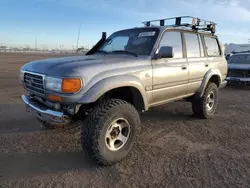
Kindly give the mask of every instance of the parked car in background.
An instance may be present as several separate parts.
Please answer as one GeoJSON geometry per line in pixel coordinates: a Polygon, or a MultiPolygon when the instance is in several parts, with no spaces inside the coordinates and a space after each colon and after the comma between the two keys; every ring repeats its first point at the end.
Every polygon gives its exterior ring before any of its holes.
{"type": "Polygon", "coordinates": [[[250,44],[225,44],[225,53],[228,54],[233,53],[237,53],[245,51],[249,51],[250,49],[250,44]]]}
{"type": "Polygon", "coordinates": [[[230,57],[230,58],[228,61],[228,74],[226,80],[227,80],[229,84],[239,84],[250,85],[250,52],[246,53],[238,53],[230,57]]]}

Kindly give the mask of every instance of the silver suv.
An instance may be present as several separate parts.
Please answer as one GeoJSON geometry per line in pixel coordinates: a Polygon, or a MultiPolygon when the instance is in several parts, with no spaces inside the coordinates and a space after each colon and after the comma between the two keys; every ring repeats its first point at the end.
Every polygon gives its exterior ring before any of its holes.
{"type": "Polygon", "coordinates": [[[226,86],[227,64],[224,54],[215,32],[215,23],[189,17],[184,17],[192,19],[192,24],[183,23],[183,17],[178,17],[173,19],[176,23],[167,27],[165,23],[168,19],[145,22],[145,27],[129,29],[116,32],[106,39],[105,32],[102,38],[85,56],[78,56],[34,61],[24,65],[21,69],[21,79],[27,91],[27,95],[22,95],[22,99],[27,106],[27,110],[35,113],[38,120],[48,127],[71,125],[76,121],[82,122],[81,137],[82,146],[86,153],[100,164],[109,165],[116,163],[126,156],[131,149],[140,131],[140,121],[139,112],[144,112],[156,106],[183,99],[192,102],[192,108],[195,116],[206,119],[211,117],[215,113],[218,103],[218,89],[226,86]],[[152,22],[160,22],[159,26],[153,26],[152,22]]]}

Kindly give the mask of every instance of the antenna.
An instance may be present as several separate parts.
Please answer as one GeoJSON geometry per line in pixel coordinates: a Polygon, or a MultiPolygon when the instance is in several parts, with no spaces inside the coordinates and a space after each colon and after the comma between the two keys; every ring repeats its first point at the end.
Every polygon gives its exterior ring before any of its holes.
{"type": "Polygon", "coordinates": [[[77,41],[76,46],[76,52],[78,48],[80,34],[81,30],[81,25],[80,25],[78,33],[77,41]]]}

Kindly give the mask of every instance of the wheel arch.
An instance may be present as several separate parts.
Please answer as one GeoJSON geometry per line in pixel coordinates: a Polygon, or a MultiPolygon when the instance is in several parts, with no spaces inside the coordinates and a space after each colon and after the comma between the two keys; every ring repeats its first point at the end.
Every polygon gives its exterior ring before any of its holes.
{"type": "Polygon", "coordinates": [[[130,86],[124,86],[122,87],[115,88],[111,90],[110,90],[103,94],[100,98],[105,97],[117,99],[120,99],[130,103],[131,104],[139,111],[143,111],[145,110],[145,106],[143,98],[140,92],[136,87],[130,86]]]}
{"type": "Polygon", "coordinates": [[[219,88],[222,82],[222,77],[220,71],[217,69],[210,69],[205,75],[203,79],[202,83],[197,93],[198,93],[199,97],[202,97],[206,88],[208,83],[211,82],[215,83],[217,86],[219,88]]]}
{"type": "Polygon", "coordinates": [[[88,90],[84,95],[79,102],[79,103],[84,104],[93,103],[105,97],[108,97],[120,99],[124,100],[130,103],[135,106],[137,110],[141,111],[148,110],[148,104],[145,90],[141,82],[137,77],[128,75],[124,75],[122,76],[114,77],[110,77],[102,80],[97,83],[88,90]]]}

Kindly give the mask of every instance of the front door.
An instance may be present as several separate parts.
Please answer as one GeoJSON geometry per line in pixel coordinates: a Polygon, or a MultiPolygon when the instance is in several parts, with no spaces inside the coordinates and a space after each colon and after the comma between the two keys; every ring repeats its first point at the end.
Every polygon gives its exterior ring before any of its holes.
{"type": "Polygon", "coordinates": [[[188,74],[189,69],[187,59],[183,57],[183,50],[182,37],[180,31],[168,31],[163,34],[158,50],[162,46],[170,46],[174,48],[174,58],[165,58],[152,60],[153,72],[153,106],[156,105],[180,98],[181,98],[187,94],[188,74]]]}

